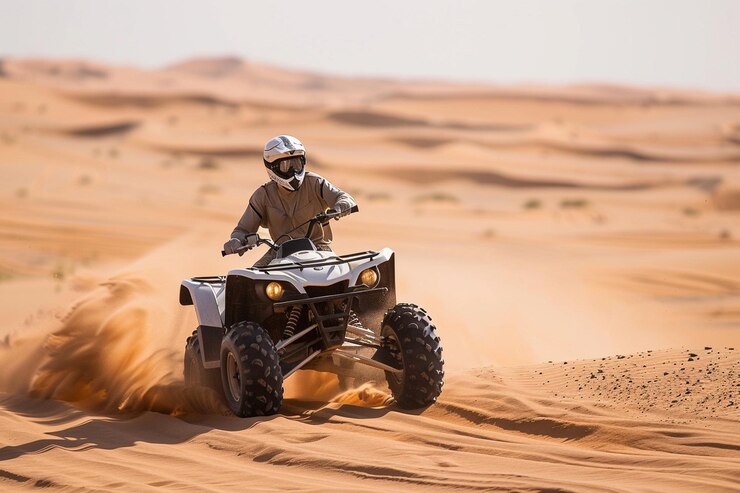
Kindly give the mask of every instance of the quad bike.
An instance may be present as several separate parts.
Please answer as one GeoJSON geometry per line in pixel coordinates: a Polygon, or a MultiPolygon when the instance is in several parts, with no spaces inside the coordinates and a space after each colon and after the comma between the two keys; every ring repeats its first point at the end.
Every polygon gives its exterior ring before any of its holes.
{"type": "Polygon", "coordinates": [[[279,410],[283,399],[283,381],[300,369],[334,372],[341,377],[352,377],[358,363],[383,370],[392,394],[400,407],[410,409],[425,407],[435,402],[441,391],[444,375],[441,343],[431,319],[424,309],[412,304],[396,304],[394,252],[387,248],[344,255],[318,250],[310,238],[313,228],[339,218],[339,213],[329,210],[309,220],[307,233],[304,238],[289,239],[279,245],[268,239],[257,238],[256,246],[266,244],[277,253],[267,267],[240,268],[230,271],[227,276],[195,277],[181,282],[180,304],[195,305],[199,326],[187,340],[184,358],[185,385],[209,387],[222,395],[233,413],[242,417],[276,414],[279,410]]]}

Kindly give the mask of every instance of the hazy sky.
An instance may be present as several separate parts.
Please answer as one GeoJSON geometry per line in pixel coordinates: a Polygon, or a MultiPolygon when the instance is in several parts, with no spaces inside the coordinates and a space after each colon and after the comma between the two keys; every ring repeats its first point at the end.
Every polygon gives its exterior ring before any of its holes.
{"type": "Polygon", "coordinates": [[[0,0],[0,56],[34,56],[81,57],[142,66],[159,66],[197,55],[235,55],[276,64],[340,74],[435,78],[500,82],[580,82],[605,81],[740,91],[740,0],[378,0],[358,1],[322,0],[251,2],[247,0],[221,1],[171,0],[0,0]]]}

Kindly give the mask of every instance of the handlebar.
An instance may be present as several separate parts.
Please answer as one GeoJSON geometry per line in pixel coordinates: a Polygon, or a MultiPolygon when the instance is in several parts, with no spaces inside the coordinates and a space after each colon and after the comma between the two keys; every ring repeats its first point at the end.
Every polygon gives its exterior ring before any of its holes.
{"type": "MultiPolygon", "coordinates": [[[[279,248],[272,240],[268,239],[264,239],[255,234],[257,237],[257,242],[253,245],[244,245],[236,250],[234,253],[241,255],[252,248],[259,246],[263,244],[268,244],[271,249],[276,250],[279,248]]],[[[230,255],[223,250],[221,252],[222,256],[230,255]]]]}
{"type": "MultiPolygon", "coordinates": [[[[317,224],[322,224],[331,219],[335,219],[337,220],[342,216],[342,212],[329,210],[331,211],[321,212],[306,222],[302,224],[285,234],[281,236],[278,240],[299,228],[308,224],[308,229],[305,238],[310,238],[313,228],[317,224]]],[[[257,234],[257,241],[253,246],[245,245],[237,249],[234,253],[238,253],[240,255],[252,248],[264,244],[268,244],[270,248],[277,251],[279,247],[276,243],[269,239],[260,238],[257,234]]],[[[359,211],[359,207],[356,205],[351,208],[347,214],[352,214],[359,211]]],[[[223,249],[221,252],[222,256],[228,255],[223,249]]]]}
{"type": "MultiPolygon", "coordinates": [[[[313,228],[316,224],[322,224],[330,219],[334,219],[338,220],[343,214],[342,212],[331,209],[330,210],[318,214],[313,218],[308,221],[302,225],[308,224],[308,229],[305,237],[310,239],[313,228]]],[[[355,204],[347,213],[347,215],[354,213],[359,211],[359,207],[355,204]]]]}

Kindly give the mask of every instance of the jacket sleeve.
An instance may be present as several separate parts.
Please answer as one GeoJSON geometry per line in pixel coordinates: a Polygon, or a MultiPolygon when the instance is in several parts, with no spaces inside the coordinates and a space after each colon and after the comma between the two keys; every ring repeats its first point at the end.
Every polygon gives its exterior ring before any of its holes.
{"type": "Polygon", "coordinates": [[[352,196],[336,187],[323,177],[320,177],[318,181],[320,186],[319,193],[321,198],[326,208],[333,208],[339,211],[345,211],[357,205],[356,202],[352,196]]]}
{"type": "Polygon", "coordinates": [[[266,227],[265,214],[265,205],[266,199],[264,190],[261,186],[257,191],[255,191],[250,199],[248,204],[236,227],[231,234],[231,238],[237,238],[245,242],[245,236],[256,233],[260,226],[266,227]]]}

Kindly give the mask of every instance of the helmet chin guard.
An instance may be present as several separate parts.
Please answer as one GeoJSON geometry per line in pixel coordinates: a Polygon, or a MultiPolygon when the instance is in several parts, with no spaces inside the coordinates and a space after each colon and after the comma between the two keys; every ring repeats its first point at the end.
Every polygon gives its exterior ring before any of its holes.
{"type": "Polygon", "coordinates": [[[291,177],[287,178],[283,178],[277,175],[272,169],[268,167],[267,170],[268,175],[272,181],[276,182],[280,186],[287,190],[292,191],[297,191],[302,184],[305,177],[305,169],[291,177]]]}
{"type": "Polygon", "coordinates": [[[283,188],[290,191],[294,191],[298,190],[303,182],[305,175],[305,166],[299,166],[282,172],[278,164],[281,161],[291,160],[294,158],[300,158],[305,165],[305,149],[301,141],[296,138],[289,135],[280,135],[271,139],[265,144],[263,156],[264,162],[269,178],[283,188]]]}

